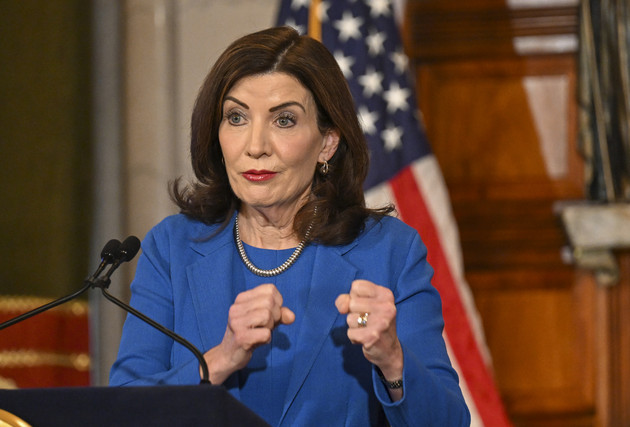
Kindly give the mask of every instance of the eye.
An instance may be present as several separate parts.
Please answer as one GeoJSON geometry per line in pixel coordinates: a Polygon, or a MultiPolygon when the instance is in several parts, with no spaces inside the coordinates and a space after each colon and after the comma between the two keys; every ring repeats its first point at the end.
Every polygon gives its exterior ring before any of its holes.
{"type": "Polygon", "coordinates": [[[242,114],[238,112],[234,111],[230,111],[225,114],[226,119],[231,125],[238,126],[244,124],[244,118],[242,114]]]}
{"type": "Polygon", "coordinates": [[[296,119],[294,115],[290,113],[281,113],[276,120],[277,125],[282,128],[286,128],[294,126],[296,122],[296,119]]]}

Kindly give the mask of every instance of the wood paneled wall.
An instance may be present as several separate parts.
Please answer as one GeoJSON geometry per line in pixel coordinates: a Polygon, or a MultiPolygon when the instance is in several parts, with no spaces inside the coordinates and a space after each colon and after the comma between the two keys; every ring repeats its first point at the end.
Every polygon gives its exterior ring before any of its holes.
{"type": "MultiPolygon", "coordinates": [[[[611,290],[598,288],[590,272],[578,271],[563,261],[562,252],[567,240],[554,209],[557,202],[583,198],[583,164],[577,149],[577,123],[578,107],[576,97],[578,5],[567,2],[511,2],[511,7],[501,0],[410,0],[407,7],[404,36],[407,52],[415,67],[418,96],[429,139],[445,177],[460,230],[466,275],[483,321],[487,340],[492,355],[496,379],[509,414],[515,426],[617,426],[630,421],[619,411],[626,399],[617,392],[628,387],[628,363],[619,361],[618,351],[628,356],[627,330],[619,313],[628,306],[609,296],[611,290]],[[618,380],[612,372],[626,376],[618,380]]],[[[613,291],[625,295],[627,283],[613,291]]]]}

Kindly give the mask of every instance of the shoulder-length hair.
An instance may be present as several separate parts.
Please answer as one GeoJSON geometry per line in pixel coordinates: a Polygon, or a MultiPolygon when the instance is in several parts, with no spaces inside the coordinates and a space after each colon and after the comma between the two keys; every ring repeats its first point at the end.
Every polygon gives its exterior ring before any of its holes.
{"type": "Polygon", "coordinates": [[[366,208],[362,186],[367,174],[369,159],[367,144],[356,115],[353,99],[345,79],[336,61],[323,44],[307,36],[301,36],[291,27],[276,27],[247,35],[232,43],[221,55],[207,76],[200,90],[193,109],[191,124],[191,161],[197,181],[182,189],[178,178],[170,189],[174,200],[184,214],[206,223],[228,223],[235,210],[239,208],[240,202],[231,189],[224,164],[218,136],[225,97],[234,85],[245,77],[277,72],[294,76],[312,95],[317,107],[317,124],[322,135],[334,128],[341,138],[336,152],[329,162],[328,174],[322,174],[319,167],[313,171],[312,197],[297,213],[294,222],[294,231],[300,240],[304,238],[308,226],[313,223],[309,239],[332,245],[345,244],[355,239],[361,231],[368,216],[381,216],[393,211],[392,207],[373,210],[366,208]]]}

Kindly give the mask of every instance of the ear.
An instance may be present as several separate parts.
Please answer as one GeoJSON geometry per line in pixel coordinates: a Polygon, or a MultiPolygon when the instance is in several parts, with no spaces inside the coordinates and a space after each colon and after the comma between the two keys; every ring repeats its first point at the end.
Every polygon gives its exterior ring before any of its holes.
{"type": "Polygon", "coordinates": [[[339,133],[336,129],[332,129],[327,131],[323,138],[323,146],[318,159],[319,162],[322,163],[331,159],[335,153],[339,144],[340,137],[339,133]]]}

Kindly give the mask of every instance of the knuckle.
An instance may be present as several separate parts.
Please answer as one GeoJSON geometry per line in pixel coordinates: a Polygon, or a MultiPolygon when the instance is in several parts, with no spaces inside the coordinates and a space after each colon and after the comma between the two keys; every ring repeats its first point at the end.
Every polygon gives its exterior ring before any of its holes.
{"type": "Polygon", "coordinates": [[[264,284],[259,287],[263,290],[262,291],[267,295],[272,296],[277,292],[275,285],[271,284],[264,284]]]}
{"type": "Polygon", "coordinates": [[[239,308],[235,305],[231,305],[228,312],[228,318],[233,320],[233,319],[237,318],[240,312],[239,308]]]}
{"type": "Polygon", "coordinates": [[[395,305],[393,304],[390,305],[389,304],[385,310],[385,314],[388,318],[393,319],[395,318],[397,313],[397,309],[395,305]]]}
{"type": "Polygon", "coordinates": [[[269,310],[265,310],[263,314],[262,323],[262,324],[267,325],[274,322],[274,317],[271,311],[269,310]]]}

